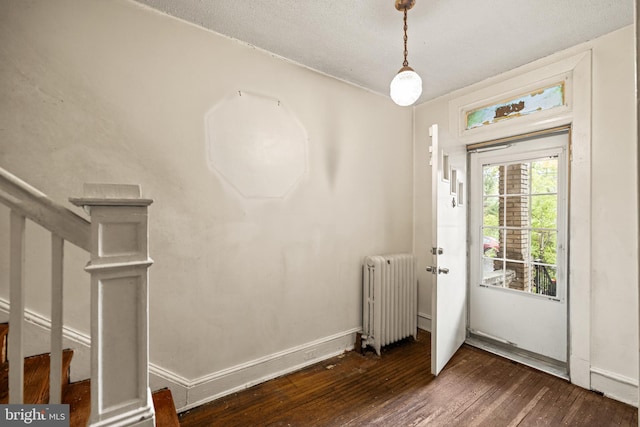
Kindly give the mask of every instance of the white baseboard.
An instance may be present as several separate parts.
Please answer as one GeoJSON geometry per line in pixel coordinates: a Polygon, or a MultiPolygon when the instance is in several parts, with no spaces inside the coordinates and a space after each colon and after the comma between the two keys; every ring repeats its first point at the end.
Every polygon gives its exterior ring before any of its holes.
{"type": "MultiPolygon", "coordinates": [[[[171,391],[178,412],[184,411],[216,399],[336,356],[354,347],[356,333],[361,331],[361,327],[342,332],[269,355],[191,380],[181,376],[153,363],[149,364],[149,381],[151,390],[168,387],[171,391]]],[[[78,381],[90,377],[90,353],[91,339],[89,335],[68,327],[63,327],[63,347],[73,349],[74,353],[71,371],[71,381],[78,381]]],[[[50,341],[51,321],[38,313],[25,309],[26,326],[25,331],[25,356],[50,352],[50,341]]],[[[9,302],[0,297],[0,321],[8,321],[9,302]]]]}
{"type": "Polygon", "coordinates": [[[179,412],[193,408],[219,398],[269,380],[281,376],[341,354],[345,351],[353,349],[356,335],[361,329],[356,328],[304,344],[220,371],[189,381],[175,377],[174,380],[185,381],[177,385],[186,391],[186,401],[175,402],[179,412]]]}
{"type": "Polygon", "coordinates": [[[431,332],[431,321],[432,319],[431,315],[424,313],[418,313],[418,327],[421,329],[431,332]]]}
{"type": "Polygon", "coordinates": [[[638,381],[634,379],[596,367],[591,367],[591,389],[595,391],[602,392],[606,396],[633,406],[638,407],[638,381]]]}

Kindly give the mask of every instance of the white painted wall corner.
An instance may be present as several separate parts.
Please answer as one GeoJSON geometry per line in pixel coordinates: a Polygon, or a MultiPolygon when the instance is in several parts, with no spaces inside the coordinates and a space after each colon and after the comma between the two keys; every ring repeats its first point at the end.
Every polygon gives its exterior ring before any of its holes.
{"type": "Polygon", "coordinates": [[[420,312],[419,314],[418,312],[418,328],[431,332],[431,315],[424,313],[420,312]]]}

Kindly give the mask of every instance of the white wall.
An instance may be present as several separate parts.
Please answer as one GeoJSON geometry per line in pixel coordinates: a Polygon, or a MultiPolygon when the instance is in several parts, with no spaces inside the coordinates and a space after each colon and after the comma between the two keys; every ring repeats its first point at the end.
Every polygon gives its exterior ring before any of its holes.
{"type": "MultiPolygon", "coordinates": [[[[591,282],[590,333],[590,387],[616,398],[637,405],[638,365],[638,280],[637,203],[638,191],[636,178],[637,170],[636,157],[637,149],[634,76],[634,35],[632,27],[626,27],[585,44],[554,55],[416,107],[414,142],[415,206],[416,232],[414,245],[422,266],[429,261],[427,250],[430,244],[430,176],[428,172],[428,126],[434,123],[455,135],[455,130],[449,128],[449,101],[540,67],[590,49],[592,53],[591,190],[591,228],[583,231],[590,234],[592,247],[590,271],[591,282]]],[[[419,269],[420,291],[419,311],[427,316],[431,314],[431,278],[419,269]]]]}
{"type": "MultiPolygon", "coordinates": [[[[593,48],[592,195],[592,262],[591,266],[592,278],[592,341],[592,387],[605,392],[609,385],[606,378],[609,374],[638,387],[638,281],[637,200],[638,196],[637,179],[637,144],[635,104],[635,56],[633,27],[630,26],[594,41],[593,48]]],[[[637,406],[637,390],[627,390],[625,400],[633,399],[637,406]]]]}
{"type": "MultiPolygon", "coordinates": [[[[350,347],[354,333],[361,325],[361,258],[368,254],[412,250],[412,110],[400,108],[387,99],[290,63],[259,50],[152,11],[130,1],[70,0],[11,1],[0,3],[0,165],[64,204],[69,196],[80,196],[83,182],[141,183],[144,196],[156,200],[150,209],[151,255],[155,262],[150,271],[150,352],[153,386],[171,384],[180,408],[350,347]],[[218,102],[240,91],[252,92],[279,99],[306,129],[307,139],[305,174],[283,198],[246,199],[206,164],[204,114],[218,102]]],[[[28,239],[41,255],[28,261],[28,308],[47,316],[46,291],[40,288],[48,270],[46,234],[32,226],[28,239]]],[[[80,271],[66,284],[67,325],[87,334],[88,278],[80,271]]],[[[79,271],[87,260],[73,250],[67,262],[79,271]]],[[[8,298],[7,276],[0,276],[0,298],[8,298]]],[[[6,209],[1,209],[0,234],[7,236],[6,209]]],[[[6,249],[0,249],[0,265],[6,266],[6,249]]]]}

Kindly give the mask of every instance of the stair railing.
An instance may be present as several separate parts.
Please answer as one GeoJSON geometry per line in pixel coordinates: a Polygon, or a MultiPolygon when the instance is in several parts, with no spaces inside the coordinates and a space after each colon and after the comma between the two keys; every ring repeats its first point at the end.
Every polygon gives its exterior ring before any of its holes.
{"type": "Polygon", "coordinates": [[[148,207],[153,200],[142,198],[138,185],[85,184],[83,198],[70,199],[75,205],[83,207],[90,217],[90,221],[57,204],[41,192],[0,167],[0,202],[10,208],[9,289],[10,295],[8,352],[9,366],[9,403],[20,404],[24,402],[24,356],[23,335],[25,320],[25,231],[27,218],[51,232],[52,280],[51,314],[50,403],[61,403],[62,377],[63,317],[63,276],[64,242],[67,241],[89,252],[90,260],[85,269],[91,276],[91,426],[154,426],[155,416],[148,381],[148,268],[152,263],[148,251],[148,207]]]}

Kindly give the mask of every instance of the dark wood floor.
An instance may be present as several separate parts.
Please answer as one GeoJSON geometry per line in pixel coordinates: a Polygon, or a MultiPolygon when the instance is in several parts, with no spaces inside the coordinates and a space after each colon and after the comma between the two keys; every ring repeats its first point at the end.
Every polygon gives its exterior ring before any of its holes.
{"type": "Polygon", "coordinates": [[[364,355],[351,352],[286,376],[259,385],[180,414],[181,427],[202,426],[493,426],[638,426],[637,409],[572,385],[563,380],[468,346],[463,346],[437,378],[430,375],[430,335],[421,331],[417,341],[402,342],[384,350],[381,358],[370,352],[364,355]]]}

